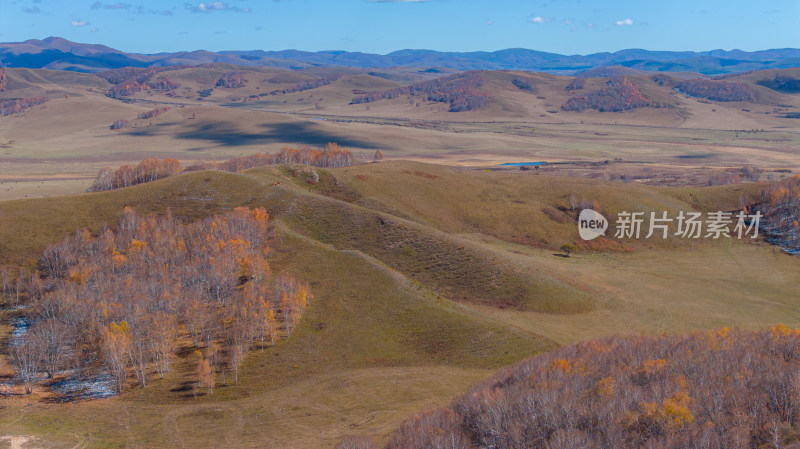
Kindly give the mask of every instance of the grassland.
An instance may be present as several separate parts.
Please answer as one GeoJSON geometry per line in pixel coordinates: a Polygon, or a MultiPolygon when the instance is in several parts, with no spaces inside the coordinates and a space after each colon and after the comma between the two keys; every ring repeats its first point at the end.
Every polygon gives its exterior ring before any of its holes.
{"type": "Polygon", "coordinates": [[[95,231],[115,220],[123,206],[131,205],[144,214],[171,212],[187,221],[242,205],[267,207],[277,227],[273,265],[286,267],[310,284],[316,298],[294,335],[273,349],[252,352],[239,385],[221,385],[213,395],[195,395],[190,387],[196,360],[190,351],[182,352],[170,375],[143,390],[134,388],[118,398],[71,404],[51,404],[22,396],[3,399],[0,435],[30,435],[45,447],[332,447],[344,435],[369,434],[384,440],[402,419],[419,410],[444,403],[496,368],[564,343],[608,334],[680,332],[724,326],[757,327],[778,322],[800,327],[798,261],[761,242],[633,242],[633,253],[583,253],[567,258],[553,256],[554,247],[578,238],[573,224],[555,222],[540,211],[547,206],[567,208],[569,193],[597,200],[610,215],[623,208],[716,210],[734,208],[740,195],[755,195],[758,184],[678,189],[539,175],[529,172],[492,172],[411,162],[394,162],[320,171],[320,183],[312,185],[287,167],[262,167],[239,174],[200,171],[112,192],[0,202],[0,256],[3,264],[31,266],[45,245],[82,226],[95,231]],[[507,301],[512,291],[525,292],[514,301],[507,301]]]}
{"type": "MultiPolygon", "coordinates": [[[[795,120],[784,116],[800,108],[796,95],[779,93],[757,84],[774,73],[743,75],[740,80],[759,93],[756,103],[714,102],[683,96],[643,75],[635,80],[649,97],[670,107],[640,109],[634,113],[566,112],[559,109],[570,94],[564,89],[571,77],[511,72],[489,72],[482,92],[492,98],[483,109],[456,113],[447,112],[443,104],[405,97],[362,105],[350,105],[354,91],[381,90],[419,81],[433,75],[421,72],[373,73],[350,69],[289,71],[280,69],[245,69],[224,65],[167,72],[182,86],[169,96],[159,91],[141,92],[124,102],[104,96],[110,85],[94,75],[42,70],[8,69],[9,88],[0,98],[46,95],[51,101],[19,115],[0,118],[0,200],[49,196],[55,188],[64,193],[80,193],[101,167],[135,163],[148,156],[173,157],[187,164],[200,160],[217,160],[257,152],[274,152],[285,146],[322,146],[331,140],[367,158],[380,147],[388,157],[465,166],[489,167],[504,162],[541,161],[570,163],[551,167],[551,174],[607,178],[649,170],[659,182],[673,185],[704,184],[713,173],[750,164],[766,170],[800,171],[800,161],[795,150],[800,140],[795,120]],[[340,72],[346,76],[328,85],[296,93],[269,95],[271,91],[340,72]],[[240,88],[213,87],[220,74],[240,69],[248,83],[240,88]],[[151,119],[137,119],[137,114],[161,106],[171,106],[170,112],[151,119]],[[510,82],[517,77],[529,78],[536,89],[522,92],[510,82]],[[126,119],[133,125],[119,130],[109,130],[112,121],[126,119]],[[586,170],[581,163],[609,163],[586,170]],[[213,88],[210,96],[198,98],[198,91],[213,88]],[[663,180],[675,177],[691,177],[687,182],[663,180]],[[262,98],[246,102],[242,101],[255,95],[262,98]]],[[[603,86],[603,78],[587,80],[586,91],[603,86]]]]}
{"type": "MultiPolygon", "coordinates": [[[[781,116],[798,105],[796,96],[776,94],[757,84],[760,74],[743,76],[759,95],[755,104],[724,104],[685,97],[641,78],[644,94],[673,106],[618,113],[560,111],[568,78],[522,73],[493,73],[483,89],[492,99],[485,109],[460,113],[442,111],[443,104],[401,98],[364,105],[348,105],[354,90],[381,90],[426,79],[427,75],[411,72],[376,75],[356,70],[324,87],[245,103],[241,99],[330,74],[330,70],[245,69],[246,88],[217,88],[202,100],[196,95],[235,67],[222,65],[169,72],[182,86],[171,98],[159,92],[141,92],[127,103],[105,97],[106,82],[90,75],[9,68],[9,98],[50,93],[51,101],[19,115],[0,118],[0,265],[31,270],[44,247],[83,226],[94,232],[115,221],[126,204],[144,215],[168,211],[187,222],[239,206],[266,207],[277,227],[273,264],[301,274],[317,297],[294,335],[273,349],[250,353],[240,385],[222,385],[211,395],[194,394],[191,385],[196,360],[191,351],[181,351],[172,373],[165,379],[107,400],[58,405],[17,395],[0,401],[0,436],[28,435],[44,447],[220,447],[331,448],[344,435],[371,434],[384,441],[402,419],[424,408],[445,403],[496,368],[565,343],[608,334],[682,332],[726,326],[752,328],[780,322],[800,328],[798,259],[778,252],[764,242],[655,240],[625,242],[631,252],[581,252],[568,258],[555,256],[561,245],[578,240],[573,202],[596,201],[608,217],[622,211],[732,210],[757,198],[760,182],[700,188],[714,174],[752,165],[765,169],[764,179],[800,172],[796,120],[781,116]],[[184,163],[278,150],[284,146],[322,145],[332,140],[367,158],[380,147],[389,161],[319,171],[318,185],[290,167],[261,167],[241,173],[197,172],[111,192],[82,194],[99,168],[137,162],[148,156],[176,157],[184,163]],[[559,162],[536,170],[497,170],[496,163],[524,161],[559,162]],[[530,76],[536,92],[519,92],[508,80],[530,76]],[[153,119],[136,119],[137,114],[165,104],[173,109],[153,119]],[[607,179],[619,174],[649,176],[645,182],[612,182],[607,179]],[[108,126],[114,119],[129,119],[133,126],[112,132],[108,126]],[[683,185],[678,189],[644,183],[683,185]]],[[[0,348],[10,334],[10,310],[0,312],[0,348]]],[[[4,348],[0,349],[0,383],[11,374],[4,348]]],[[[603,79],[588,80],[586,90],[602,87],[603,79]]]]}

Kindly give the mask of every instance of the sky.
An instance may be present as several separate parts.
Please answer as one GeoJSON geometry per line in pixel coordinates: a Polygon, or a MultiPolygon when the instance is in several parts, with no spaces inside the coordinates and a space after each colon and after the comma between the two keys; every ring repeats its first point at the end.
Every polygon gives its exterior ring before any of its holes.
{"type": "Polygon", "coordinates": [[[427,49],[443,51],[491,51],[509,48],[523,48],[565,54],[586,54],[632,48],[678,51],[688,50],[737,49],[749,51],[800,46],[800,0],[637,0],[241,0],[170,1],[160,0],[0,0],[0,42],[13,42],[57,36],[78,42],[103,44],[127,52],[150,53],[190,50],[275,50],[294,49],[310,51],[341,50],[383,54],[402,49],[427,49]]]}

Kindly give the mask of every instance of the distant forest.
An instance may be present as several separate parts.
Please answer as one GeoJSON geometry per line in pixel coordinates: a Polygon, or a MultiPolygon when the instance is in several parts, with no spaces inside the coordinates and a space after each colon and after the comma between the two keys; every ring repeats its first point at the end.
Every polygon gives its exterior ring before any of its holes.
{"type": "Polygon", "coordinates": [[[428,101],[449,103],[451,112],[467,111],[480,108],[488,99],[487,95],[477,90],[485,81],[480,71],[471,71],[463,73],[444,77],[407,86],[381,91],[368,92],[353,99],[350,104],[360,104],[389,99],[393,99],[403,95],[419,96],[428,101]]]}
{"type": "Polygon", "coordinates": [[[716,101],[728,102],[741,101],[755,101],[755,92],[750,88],[739,83],[724,81],[696,79],[694,80],[688,80],[677,84],[675,88],[684,94],[716,101]]]}
{"type": "MultiPolygon", "coordinates": [[[[627,77],[616,77],[609,80],[605,88],[587,93],[571,97],[562,105],[562,109],[566,111],[575,111],[580,112],[587,109],[595,109],[601,112],[619,112],[653,105],[652,102],[644,96],[637,86],[630,81],[627,77]]],[[[575,83],[573,89],[583,88],[583,83],[575,83]]]]}

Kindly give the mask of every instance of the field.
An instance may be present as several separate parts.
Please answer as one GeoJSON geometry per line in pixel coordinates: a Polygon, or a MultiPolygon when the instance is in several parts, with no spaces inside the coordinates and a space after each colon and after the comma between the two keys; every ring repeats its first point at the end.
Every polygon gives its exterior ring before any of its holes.
{"type": "MultiPolygon", "coordinates": [[[[498,368],[569,343],[616,334],[672,334],[724,327],[759,329],[778,323],[800,328],[800,261],[762,240],[658,239],[629,241],[563,256],[562,245],[580,243],[575,220],[581,202],[595,202],[609,218],[623,211],[729,211],[758,201],[765,183],[800,172],[798,120],[783,117],[800,106],[796,97],[763,87],[754,73],[742,78],[758,94],[754,103],[711,102],[681,95],[647,77],[635,80],[649,97],[672,105],[626,112],[569,112],[558,109],[570,95],[564,90],[571,77],[490,71],[482,88],[492,98],[484,109],[453,113],[440,103],[399,98],[352,106],[353,90],[378,91],[432,79],[433,75],[405,70],[377,75],[353,69],[336,81],[317,88],[245,102],[241,99],[333,74],[330,69],[247,69],[216,65],[166,73],[182,85],[169,96],[157,90],[140,92],[123,101],[105,96],[111,84],[92,75],[8,68],[10,98],[48,93],[50,100],[23,113],[0,117],[0,266],[33,270],[44,247],[83,227],[94,233],[116,222],[125,205],[142,215],[171,213],[188,222],[244,206],[266,208],[275,226],[272,260],[310,285],[315,297],[295,333],[272,348],[250,352],[238,384],[222,377],[211,396],[193,388],[197,355],[184,344],[168,377],[109,399],[57,404],[47,390],[4,396],[0,405],[0,446],[15,444],[4,437],[31,438],[30,447],[229,447],[332,448],[346,435],[371,435],[382,444],[404,419],[428,408],[445,405],[498,368]],[[386,155],[384,162],[314,170],[320,181],[309,182],[310,167],[266,165],[238,173],[201,170],[109,192],[84,193],[100,168],[138,162],[149,156],[178,158],[183,165],[305,145],[319,147],[334,141],[368,161],[379,147],[386,155]],[[241,90],[216,87],[205,97],[198,94],[230,70],[242,70],[247,83],[241,90]],[[761,169],[755,181],[712,186],[714,177],[739,176],[748,164],[761,169]],[[498,168],[500,162],[549,161],[539,169],[498,168]],[[529,75],[537,91],[521,93],[509,80],[529,75]],[[151,119],[137,119],[137,114],[165,105],[172,109],[151,119]],[[119,118],[131,121],[130,127],[111,131],[110,124],[119,118]]],[[[0,388],[12,378],[7,345],[17,311],[5,297],[0,306],[0,388]]],[[[584,90],[600,88],[605,80],[589,79],[584,90]]]]}

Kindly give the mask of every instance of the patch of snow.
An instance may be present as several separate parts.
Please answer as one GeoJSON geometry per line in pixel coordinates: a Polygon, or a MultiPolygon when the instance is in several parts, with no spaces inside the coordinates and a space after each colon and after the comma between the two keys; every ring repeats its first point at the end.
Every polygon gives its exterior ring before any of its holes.
{"type": "Polygon", "coordinates": [[[11,337],[9,343],[10,346],[14,346],[18,344],[21,340],[28,332],[30,327],[30,323],[28,319],[24,317],[18,317],[12,320],[11,324],[13,328],[11,332],[11,337]]]}
{"type": "Polygon", "coordinates": [[[50,385],[51,389],[62,396],[61,400],[67,401],[108,398],[117,395],[113,378],[108,373],[86,378],[71,377],[54,382],[50,385]]]}

